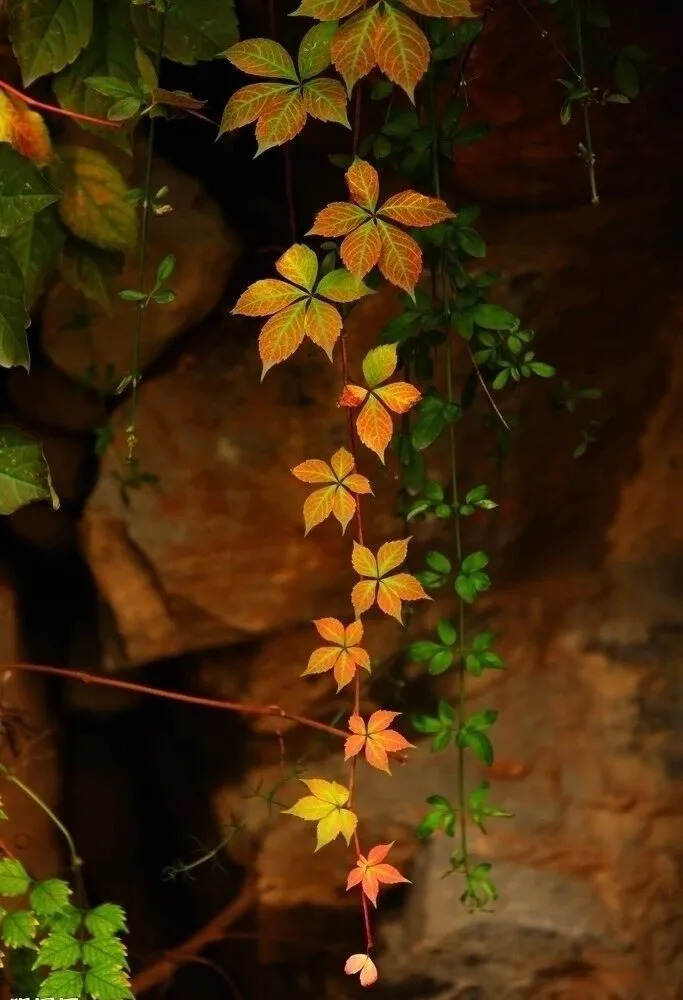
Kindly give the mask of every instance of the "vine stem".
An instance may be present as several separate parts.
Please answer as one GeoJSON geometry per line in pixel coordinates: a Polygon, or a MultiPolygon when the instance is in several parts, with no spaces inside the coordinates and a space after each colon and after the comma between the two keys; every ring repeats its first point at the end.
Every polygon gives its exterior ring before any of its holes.
{"type": "MultiPolygon", "coordinates": [[[[587,98],[581,100],[585,139],[585,161],[587,166],[592,205],[596,206],[600,204],[600,199],[597,188],[596,173],[595,169],[596,157],[593,147],[589,112],[587,98]]],[[[576,38],[579,63],[580,78],[583,89],[589,91],[586,72],[583,38],[583,32],[582,9],[580,0],[574,0],[576,38]]]]}
{"type": "MultiPolygon", "coordinates": [[[[131,373],[132,378],[129,426],[127,430],[127,462],[135,464],[138,437],[138,418],[139,396],[138,390],[141,377],[141,349],[144,321],[144,313],[148,302],[138,302],[133,342],[131,373]]],[[[151,117],[147,145],[143,192],[143,204],[138,255],[138,289],[143,290],[146,269],[151,195],[151,183],[156,125],[156,117],[151,117]]],[[[164,1],[159,22],[159,32],[155,60],[155,73],[158,81],[162,64],[166,24],[167,5],[164,1]]]]}
{"type": "Polygon", "coordinates": [[[22,101],[26,104],[48,113],[54,114],[100,126],[116,129],[121,128],[121,123],[98,117],[89,115],[46,103],[31,97],[5,81],[0,80],[0,88],[12,96],[22,101]]]}
{"type": "MultiPolygon", "coordinates": [[[[294,191],[293,169],[290,145],[286,143],[283,147],[282,151],[284,167],[284,181],[290,231],[292,242],[296,242],[298,229],[294,191]]],[[[277,20],[275,6],[275,0],[268,0],[268,8],[270,35],[273,40],[278,41],[277,20]]]]}
{"type": "Polygon", "coordinates": [[[282,718],[345,740],[349,734],[345,731],[310,718],[288,712],[276,705],[265,706],[217,699],[158,688],[151,686],[67,668],[44,665],[21,663],[2,664],[2,670],[12,670],[56,676],[80,682],[124,690],[182,703],[228,711],[243,715],[282,718]]]}

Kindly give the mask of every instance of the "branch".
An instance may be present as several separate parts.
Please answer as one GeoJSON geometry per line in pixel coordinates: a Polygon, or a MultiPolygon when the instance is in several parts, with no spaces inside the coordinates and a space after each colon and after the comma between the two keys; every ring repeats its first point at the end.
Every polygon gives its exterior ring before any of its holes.
{"type": "Polygon", "coordinates": [[[21,101],[28,105],[49,113],[65,116],[73,119],[90,123],[95,125],[117,129],[121,127],[121,123],[81,113],[57,106],[45,103],[29,96],[4,81],[0,80],[0,88],[21,101]]]}
{"type": "Polygon", "coordinates": [[[0,664],[0,670],[12,670],[56,676],[71,679],[87,684],[94,684],[138,693],[194,705],[219,709],[246,715],[283,718],[346,740],[348,732],[309,718],[287,712],[277,705],[263,706],[211,698],[158,688],[138,683],[66,668],[44,665],[20,663],[0,664]]]}
{"type": "Polygon", "coordinates": [[[194,961],[206,947],[223,939],[228,928],[247,912],[254,901],[254,888],[249,882],[237,898],[232,901],[203,927],[177,947],[169,950],[156,962],[142,971],[134,977],[131,987],[135,995],[143,994],[154,987],[168,982],[179,968],[186,962],[194,961]]]}

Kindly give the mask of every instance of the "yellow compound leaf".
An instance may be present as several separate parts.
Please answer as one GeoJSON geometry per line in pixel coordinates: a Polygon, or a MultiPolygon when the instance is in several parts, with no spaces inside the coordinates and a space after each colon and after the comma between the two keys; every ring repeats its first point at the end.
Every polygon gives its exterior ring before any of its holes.
{"type": "Polygon", "coordinates": [[[257,120],[263,111],[270,99],[291,89],[288,84],[267,82],[262,82],[245,86],[234,93],[230,98],[224,111],[220,126],[219,135],[234,130],[257,120]]]}
{"type": "Polygon", "coordinates": [[[315,283],[318,271],[318,260],[316,254],[308,247],[303,244],[293,244],[275,263],[276,270],[287,280],[303,287],[308,291],[312,291],[315,283]]]}
{"type": "Polygon", "coordinates": [[[383,386],[376,390],[377,395],[387,407],[395,413],[400,414],[406,413],[419,402],[422,397],[421,393],[416,387],[409,383],[403,382],[396,382],[389,385],[383,386]]]}
{"type": "Polygon", "coordinates": [[[306,307],[303,300],[288,307],[270,318],[263,327],[259,336],[259,351],[263,366],[262,378],[274,365],[283,361],[292,355],[302,342],[305,332],[304,324],[306,307]]]}
{"type": "Polygon", "coordinates": [[[305,293],[291,284],[275,279],[264,279],[255,282],[244,291],[233,309],[233,313],[249,316],[267,316],[275,313],[303,297],[305,293]]]}
{"type": "Polygon", "coordinates": [[[298,67],[301,80],[306,80],[324,71],[331,64],[331,42],[337,30],[336,19],[313,25],[304,35],[299,46],[298,57],[298,67]]]}
{"type": "Polygon", "coordinates": [[[350,129],[347,110],[347,95],[345,89],[339,81],[326,78],[320,78],[308,82],[304,85],[302,93],[304,108],[311,115],[320,121],[338,123],[350,129]]]}
{"type": "Polygon", "coordinates": [[[409,538],[387,542],[382,544],[378,550],[377,557],[378,574],[382,577],[405,561],[407,554],[408,545],[411,539],[409,538]]]}
{"type": "Polygon", "coordinates": [[[379,195],[379,176],[376,169],[366,161],[356,158],[346,172],[345,177],[352,201],[371,212],[375,210],[379,195]]]}
{"type": "Polygon", "coordinates": [[[368,214],[360,206],[347,202],[331,202],[317,214],[312,227],[306,235],[318,235],[328,237],[337,237],[346,235],[362,223],[368,219],[368,214]]]}
{"type": "Polygon", "coordinates": [[[238,68],[244,72],[253,75],[298,81],[298,77],[291,55],[278,43],[268,38],[255,38],[239,42],[229,48],[225,54],[227,59],[238,68]]]}
{"type": "Polygon", "coordinates": [[[309,484],[332,483],[334,480],[334,475],[329,465],[324,461],[317,459],[309,459],[299,464],[291,470],[293,475],[301,481],[309,484]]]}
{"type": "Polygon", "coordinates": [[[358,818],[351,810],[343,808],[349,797],[349,790],[340,784],[320,779],[303,780],[312,794],[301,798],[289,809],[282,812],[310,821],[317,821],[317,840],[316,851],[332,841],[341,834],[348,844],[356,828],[358,818]]]}
{"type": "Polygon", "coordinates": [[[407,190],[391,197],[380,207],[379,214],[385,216],[395,221],[411,227],[424,227],[433,225],[454,217],[454,213],[449,208],[443,200],[426,196],[411,190],[407,190]]]}
{"type": "Polygon", "coordinates": [[[337,309],[330,305],[317,299],[311,299],[305,317],[305,332],[313,342],[323,349],[331,362],[333,349],[338,339],[342,329],[342,319],[337,309]]]}
{"type": "Polygon", "coordinates": [[[312,17],[322,21],[333,21],[344,17],[354,12],[363,4],[364,0],[302,0],[300,6],[291,15],[312,17]]]}
{"type": "Polygon", "coordinates": [[[356,420],[356,427],[361,441],[369,448],[375,452],[383,463],[385,451],[389,444],[393,433],[393,426],[391,418],[388,412],[379,400],[373,395],[369,395],[356,420]]]}
{"type": "Polygon", "coordinates": [[[49,133],[41,115],[28,109],[25,103],[0,90],[0,142],[7,142],[19,153],[35,162],[39,166],[45,166],[52,158],[52,148],[49,133]]]}
{"type": "Polygon", "coordinates": [[[346,268],[358,278],[363,278],[378,262],[381,254],[382,246],[381,239],[376,225],[373,220],[369,220],[345,237],[341,245],[340,252],[342,260],[346,268]]]}
{"type": "Polygon", "coordinates": [[[280,94],[270,98],[266,104],[258,120],[256,128],[256,136],[258,143],[257,156],[261,154],[268,149],[285,143],[295,137],[304,127],[306,120],[306,112],[303,100],[297,88],[292,88],[280,94]]]}
{"type": "Polygon", "coordinates": [[[401,288],[414,297],[414,289],[422,269],[422,252],[416,241],[406,233],[391,224],[379,221],[377,226],[382,243],[379,266],[381,272],[387,280],[401,288]]]}
{"type": "Polygon", "coordinates": [[[61,184],[62,196],[57,206],[63,222],[78,237],[106,250],[126,250],[135,245],[137,233],[136,209],[133,202],[127,198],[127,189],[121,173],[102,153],[85,147],[73,146],[63,146],[58,149],[60,160],[56,173],[61,184]]]}
{"type": "Polygon", "coordinates": [[[380,21],[378,6],[375,5],[351,18],[340,27],[332,41],[331,52],[333,64],[344,80],[350,94],[357,80],[368,74],[376,64],[376,38],[380,21]]]}
{"type": "Polygon", "coordinates": [[[322,487],[310,494],[303,506],[303,512],[306,535],[316,526],[324,521],[332,512],[334,496],[337,490],[336,485],[322,487]]]}
{"type": "Polygon", "coordinates": [[[385,5],[374,39],[376,61],[380,68],[391,81],[401,86],[413,102],[415,86],[425,73],[429,65],[430,53],[429,43],[425,35],[412,19],[394,8],[385,5]]]}
{"type": "Polygon", "coordinates": [[[362,363],[363,375],[369,388],[374,388],[389,378],[395,371],[398,361],[397,348],[396,344],[387,344],[371,349],[366,355],[362,363]]]}
{"type": "Polygon", "coordinates": [[[476,8],[482,6],[471,2],[471,0],[403,0],[406,6],[420,14],[437,17],[475,17],[480,16],[476,8]]]}

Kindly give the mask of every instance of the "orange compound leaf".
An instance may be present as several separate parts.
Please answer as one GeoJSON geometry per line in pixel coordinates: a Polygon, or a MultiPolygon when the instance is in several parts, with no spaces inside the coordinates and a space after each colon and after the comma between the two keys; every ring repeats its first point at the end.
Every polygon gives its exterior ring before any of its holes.
{"type": "Polygon", "coordinates": [[[344,970],[347,975],[360,974],[359,978],[361,986],[366,987],[372,986],[378,980],[378,972],[375,964],[368,954],[354,954],[349,957],[345,963],[344,970]]]}
{"type": "Polygon", "coordinates": [[[282,45],[270,39],[264,38],[256,38],[238,42],[229,48],[224,55],[236,67],[247,74],[278,79],[283,79],[298,82],[298,75],[292,58],[282,45]]]}
{"type": "Polygon", "coordinates": [[[30,110],[24,102],[0,90],[0,142],[7,142],[20,154],[32,160],[39,166],[45,166],[51,161],[53,154],[50,136],[42,116],[36,112],[30,110]]]}
{"type": "Polygon", "coordinates": [[[332,514],[338,519],[344,533],[357,508],[357,502],[353,494],[364,494],[373,493],[368,478],[354,472],[354,463],[352,455],[345,448],[340,448],[332,457],[329,464],[321,460],[315,459],[307,460],[291,470],[295,477],[306,483],[324,484],[309,496],[304,505],[305,534],[332,514]]]}
{"type": "Polygon", "coordinates": [[[373,713],[366,722],[358,715],[352,715],[349,720],[348,727],[352,735],[348,737],[345,743],[345,759],[348,760],[359,753],[364,748],[367,761],[371,766],[390,774],[388,753],[404,751],[413,747],[400,733],[389,728],[392,722],[400,713],[381,710],[373,713]]]}
{"type": "Polygon", "coordinates": [[[454,217],[454,214],[443,200],[426,196],[412,190],[407,190],[391,197],[383,204],[380,210],[380,214],[405,225],[413,227],[427,227],[454,217]]]}
{"type": "Polygon", "coordinates": [[[321,637],[333,645],[316,648],[311,655],[307,666],[302,676],[323,673],[332,670],[337,684],[338,692],[353,679],[359,667],[370,672],[371,668],[370,658],[365,649],[360,645],[363,635],[362,623],[358,620],[345,627],[336,618],[317,619],[314,624],[321,637]]]}
{"type": "Polygon", "coordinates": [[[364,546],[354,543],[352,558],[352,566],[360,576],[365,578],[354,586],[351,597],[355,612],[358,618],[376,602],[381,610],[395,618],[402,624],[402,601],[407,600],[431,599],[425,592],[418,580],[410,574],[404,573],[389,575],[406,557],[409,539],[383,543],[376,556],[364,546]]]}
{"type": "Polygon", "coordinates": [[[356,158],[346,172],[345,176],[352,201],[370,212],[374,212],[379,196],[379,176],[377,170],[366,161],[356,158]]]}
{"type": "Polygon", "coordinates": [[[258,119],[270,99],[291,89],[288,84],[280,83],[263,82],[245,86],[234,93],[229,99],[223,114],[219,131],[219,136],[225,133],[252,123],[258,119]]]}
{"type": "Polygon", "coordinates": [[[363,893],[376,908],[380,884],[390,885],[410,882],[395,867],[384,862],[384,860],[393,846],[393,842],[389,844],[377,845],[371,849],[367,856],[359,855],[356,865],[349,874],[347,880],[347,890],[361,883],[363,893]]]}
{"type": "Polygon", "coordinates": [[[359,206],[349,202],[331,202],[317,214],[313,225],[306,235],[318,235],[328,237],[337,237],[346,235],[368,219],[368,213],[359,206]]]}
{"type": "Polygon", "coordinates": [[[298,88],[293,88],[272,98],[265,105],[256,125],[256,136],[258,144],[256,156],[260,155],[268,149],[285,143],[296,136],[304,127],[307,114],[304,102],[298,88]]]}
{"type": "Polygon", "coordinates": [[[414,91],[416,85],[429,68],[430,50],[428,39],[413,20],[394,8],[385,4],[374,38],[375,53],[377,64],[390,80],[400,86],[414,104],[414,91]]]}
{"type": "Polygon", "coordinates": [[[340,254],[345,267],[353,274],[361,278],[365,277],[379,261],[382,249],[381,238],[374,220],[370,220],[345,237],[340,248],[340,254]]]}
{"type": "Polygon", "coordinates": [[[305,16],[314,18],[321,21],[330,21],[337,20],[354,12],[363,4],[364,0],[302,0],[300,6],[292,12],[292,16],[305,16]]]}
{"type": "Polygon", "coordinates": [[[421,399],[420,391],[409,383],[401,382],[380,385],[395,372],[398,360],[396,344],[389,344],[372,349],[363,360],[363,371],[368,389],[350,384],[345,386],[338,405],[353,407],[363,404],[356,419],[356,426],[360,440],[384,462],[384,454],[393,434],[393,424],[390,412],[405,413],[421,399]]]}
{"type": "Polygon", "coordinates": [[[343,125],[347,128],[351,127],[348,117],[346,91],[339,81],[326,78],[322,78],[306,82],[302,89],[303,104],[306,111],[315,118],[324,122],[331,122],[343,125]]]}
{"type": "Polygon", "coordinates": [[[469,18],[478,16],[481,11],[481,4],[472,3],[471,0],[403,0],[405,6],[420,14],[437,17],[462,17],[469,18]]]}
{"type": "Polygon", "coordinates": [[[416,241],[406,233],[391,224],[379,221],[377,226],[381,240],[381,252],[379,260],[379,268],[384,277],[393,284],[401,288],[414,298],[414,290],[422,270],[422,252],[416,241]]]}
{"type": "Polygon", "coordinates": [[[315,778],[309,780],[301,779],[312,794],[299,799],[290,809],[283,810],[284,814],[292,815],[307,821],[317,822],[317,837],[316,852],[342,834],[348,846],[357,826],[357,815],[345,806],[349,798],[349,790],[338,783],[315,778]]]}
{"type": "Polygon", "coordinates": [[[370,72],[377,63],[375,40],[380,22],[379,7],[375,5],[357,14],[342,25],[334,37],[331,48],[331,53],[333,64],[344,80],[349,94],[353,89],[355,83],[370,72]]]}

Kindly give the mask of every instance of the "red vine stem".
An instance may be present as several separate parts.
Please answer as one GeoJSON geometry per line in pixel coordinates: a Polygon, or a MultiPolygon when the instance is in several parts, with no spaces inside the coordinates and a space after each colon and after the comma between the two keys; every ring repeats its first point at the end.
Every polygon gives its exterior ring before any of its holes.
{"type": "Polygon", "coordinates": [[[46,103],[38,100],[27,95],[4,81],[0,80],[0,88],[14,97],[19,99],[28,105],[49,113],[55,114],[101,126],[117,129],[121,127],[121,123],[89,115],[46,103]]]}
{"type": "Polygon", "coordinates": [[[137,693],[193,705],[229,711],[244,715],[283,718],[345,740],[348,735],[345,731],[310,718],[288,712],[276,705],[265,706],[217,699],[168,690],[138,683],[66,668],[44,665],[20,663],[0,664],[0,670],[15,670],[67,678],[84,683],[131,691],[137,693]]]}

